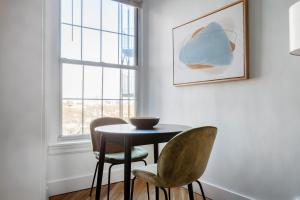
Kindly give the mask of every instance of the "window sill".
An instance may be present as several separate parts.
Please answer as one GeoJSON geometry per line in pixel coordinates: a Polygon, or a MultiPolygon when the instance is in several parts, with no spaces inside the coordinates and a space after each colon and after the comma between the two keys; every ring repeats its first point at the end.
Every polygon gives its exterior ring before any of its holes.
{"type": "Polygon", "coordinates": [[[48,155],[53,155],[70,154],[79,153],[92,152],[92,147],[90,139],[86,139],[82,140],[78,140],[70,141],[71,140],[66,141],[62,141],[57,143],[51,144],[48,145],[48,155]]]}
{"type": "Polygon", "coordinates": [[[61,136],[63,135],[58,136],[58,142],[73,142],[71,141],[77,142],[88,140],[90,141],[91,136],[89,135],[91,134],[86,134],[82,135],[68,136],[61,136]]]}

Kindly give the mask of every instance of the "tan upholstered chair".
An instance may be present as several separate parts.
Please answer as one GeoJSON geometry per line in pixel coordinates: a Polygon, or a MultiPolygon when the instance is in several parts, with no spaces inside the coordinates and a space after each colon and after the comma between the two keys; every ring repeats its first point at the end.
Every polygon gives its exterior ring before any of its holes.
{"type": "Polygon", "coordinates": [[[202,127],[189,130],[176,136],[166,144],[159,157],[157,164],[147,165],[149,166],[135,168],[132,172],[135,177],[132,183],[131,199],[133,195],[134,180],[136,178],[140,179],[157,187],[161,188],[164,192],[166,200],[168,199],[167,193],[164,188],[181,187],[179,186],[189,185],[189,192],[192,193],[192,183],[200,178],[204,172],[206,168],[217,132],[217,128],[213,127],[202,127]]]}
{"type": "MultiPolygon", "coordinates": [[[[92,141],[93,151],[97,160],[99,160],[100,144],[101,135],[100,134],[95,132],[95,128],[100,126],[118,124],[127,124],[127,122],[122,119],[118,118],[115,118],[105,117],[103,118],[99,118],[92,121],[90,125],[91,137],[92,141]]],[[[114,165],[123,164],[124,164],[125,160],[124,147],[121,145],[110,143],[109,142],[106,146],[105,162],[110,164],[108,176],[108,190],[107,199],[109,199],[110,185],[111,169],[114,165]]],[[[142,161],[143,162],[147,165],[146,161],[144,159],[148,156],[148,152],[142,148],[140,147],[133,147],[132,150],[132,162],[138,162],[142,161]]],[[[99,164],[99,162],[97,162],[95,170],[92,184],[90,192],[90,196],[91,196],[92,190],[93,188],[96,175],[99,164]]],[[[148,192],[149,194],[149,189],[148,192]]]]}

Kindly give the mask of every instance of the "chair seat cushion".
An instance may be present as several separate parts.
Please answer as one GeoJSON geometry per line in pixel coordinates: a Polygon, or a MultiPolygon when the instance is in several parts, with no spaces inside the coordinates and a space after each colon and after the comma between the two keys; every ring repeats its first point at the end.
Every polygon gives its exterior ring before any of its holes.
{"type": "Polygon", "coordinates": [[[157,164],[149,164],[151,165],[137,167],[132,170],[133,175],[137,178],[154,185],[160,187],[164,187],[162,183],[159,180],[159,178],[157,174],[157,164]]]}
{"type": "MultiPolygon", "coordinates": [[[[117,164],[121,164],[125,162],[125,153],[123,152],[119,152],[117,153],[113,153],[105,154],[105,161],[106,163],[117,164]]],[[[139,147],[134,147],[132,148],[131,157],[131,161],[134,162],[141,161],[147,157],[148,156],[148,152],[143,148],[139,147]]],[[[99,158],[99,152],[95,153],[97,161],[99,158]]]]}

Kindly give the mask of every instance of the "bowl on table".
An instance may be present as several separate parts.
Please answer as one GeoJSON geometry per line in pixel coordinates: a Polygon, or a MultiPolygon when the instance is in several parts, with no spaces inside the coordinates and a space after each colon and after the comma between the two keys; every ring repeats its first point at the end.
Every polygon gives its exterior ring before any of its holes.
{"type": "Polygon", "coordinates": [[[133,125],[138,129],[142,129],[146,130],[149,129],[153,129],[154,126],[157,125],[160,119],[155,117],[133,117],[135,118],[130,118],[129,120],[132,125],[133,125]]]}

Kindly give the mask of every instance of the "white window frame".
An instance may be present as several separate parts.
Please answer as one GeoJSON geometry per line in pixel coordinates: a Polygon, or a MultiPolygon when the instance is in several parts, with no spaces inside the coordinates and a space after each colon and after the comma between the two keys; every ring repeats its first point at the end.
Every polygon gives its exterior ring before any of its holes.
{"type": "MultiPolygon", "coordinates": [[[[59,60],[59,130],[58,141],[77,140],[81,140],[90,139],[90,135],[83,133],[79,135],[63,135],[63,99],[64,101],[63,94],[63,71],[62,71],[64,63],[69,64],[75,64],[82,65],[84,70],[84,65],[90,66],[101,67],[102,69],[102,84],[103,82],[103,68],[115,68],[120,69],[120,76],[121,79],[121,69],[126,69],[135,70],[135,100],[134,98],[135,104],[135,111],[134,116],[139,112],[138,108],[140,107],[139,96],[139,87],[138,87],[140,80],[139,81],[140,65],[140,61],[141,59],[139,50],[140,48],[139,44],[140,38],[140,10],[136,6],[134,15],[135,39],[134,47],[136,52],[135,53],[136,56],[135,61],[136,65],[133,66],[100,62],[86,61],[69,59],[61,57],[61,29],[62,25],[61,12],[62,12],[61,3],[62,0],[59,0],[59,60]]],[[[81,31],[81,59],[82,57],[82,29],[81,31]]],[[[108,100],[103,98],[102,94],[102,116],[103,114],[103,100],[108,100]]],[[[120,102],[120,113],[122,116],[122,111],[121,104],[120,102]]],[[[85,28],[82,24],[82,13],[81,16],[81,27],[85,28]]],[[[101,18],[102,22],[102,9],[100,12],[101,18]]],[[[81,0],[81,11],[82,9],[82,4],[83,0],[81,0]]],[[[119,35],[121,33],[111,32],[119,35]]],[[[102,27],[100,27],[100,31],[103,31],[102,27]]],[[[122,87],[120,85],[120,91],[122,91],[122,87]]],[[[113,99],[121,101],[121,96],[120,99],[113,99]]],[[[101,1],[101,6],[102,8],[102,0],[98,0],[101,1]]],[[[102,55],[102,52],[102,48],[100,51],[102,55]]],[[[123,81],[120,79],[120,83],[123,81]]],[[[82,115],[84,112],[82,109],[82,115]]],[[[100,56],[100,61],[101,59],[102,56],[100,56]]],[[[102,40],[102,37],[99,38],[102,40]]],[[[81,98],[84,100],[84,97],[81,98]]],[[[102,93],[103,95],[103,88],[102,93]]]]}

